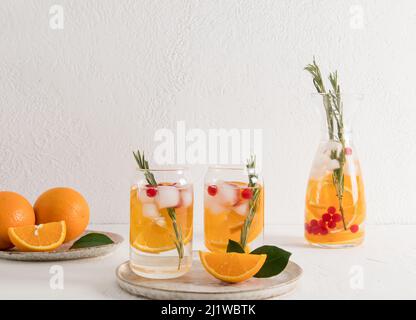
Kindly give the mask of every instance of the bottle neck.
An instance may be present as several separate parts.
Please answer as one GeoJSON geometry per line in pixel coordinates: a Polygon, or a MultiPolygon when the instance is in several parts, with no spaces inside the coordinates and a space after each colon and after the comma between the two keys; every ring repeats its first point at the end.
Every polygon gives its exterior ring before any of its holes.
{"type": "Polygon", "coordinates": [[[353,133],[351,129],[350,128],[346,128],[341,132],[338,131],[334,132],[330,132],[327,127],[325,127],[321,129],[321,141],[334,141],[342,143],[341,139],[342,140],[347,144],[351,144],[352,142],[353,137],[353,133]]]}

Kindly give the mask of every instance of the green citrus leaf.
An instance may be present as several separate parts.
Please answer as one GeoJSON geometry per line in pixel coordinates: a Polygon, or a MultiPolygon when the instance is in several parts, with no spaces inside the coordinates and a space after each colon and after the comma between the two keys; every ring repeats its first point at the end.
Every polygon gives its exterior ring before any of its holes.
{"type": "Polygon", "coordinates": [[[244,249],[243,249],[239,243],[230,239],[229,240],[227,247],[227,252],[229,253],[233,252],[238,253],[245,253],[244,249]]]}
{"type": "Polygon", "coordinates": [[[90,233],[86,235],[77,240],[71,247],[70,249],[74,249],[85,248],[89,247],[100,246],[114,243],[107,235],[99,233],[90,233]]]}
{"type": "Polygon", "coordinates": [[[266,254],[267,256],[265,263],[259,271],[254,277],[259,278],[266,278],[275,276],[281,273],[286,267],[288,263],[291,253],[284,250],[275,246],[267,245],[260,247],[251,252],[251,254],[266,254]]]}

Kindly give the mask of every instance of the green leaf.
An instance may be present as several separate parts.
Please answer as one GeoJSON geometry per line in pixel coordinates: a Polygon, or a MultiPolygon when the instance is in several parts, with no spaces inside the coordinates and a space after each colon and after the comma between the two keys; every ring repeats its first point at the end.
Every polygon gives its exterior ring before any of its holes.
{"type": "Polygon", "coordinates": [[[98,233],[90,233],[86,235],[77,240],[71,247],[70,249],[74,249],[85,248],[89,247],[100,246],[114,243],[109,237],[104,234],[98,233]]]}
{"type": "Polygon", "coordinates": [[[291,253],[284,250],[275,246],[267,245],[260,247],[251,252],[251,254],[267,254],[266,260],[264,264],[257,274],[253,277],[260,278],[266,278],[275,276],[281,273],[286,267],[288,263],[291,253]]]}
{"type": "Polygon", "coordinates": [[[245,253],[244,249],[243,249],[239,243],[230,239],[229,240],[227,247],[227,252],[229,253],[233,252],[238,253],[245,253]]]}

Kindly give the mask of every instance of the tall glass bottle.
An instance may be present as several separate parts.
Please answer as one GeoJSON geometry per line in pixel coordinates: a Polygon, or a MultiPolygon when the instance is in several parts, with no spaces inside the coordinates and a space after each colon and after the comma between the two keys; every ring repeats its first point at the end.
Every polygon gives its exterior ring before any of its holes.
{"type": "Polygon", "coordinates": [[[361,96],[357,95],[336,96],[332,94],[315,94],[313,99],[321,115],[322,125],[322,136],[313,163],[308,182],[305,203],[305,237],[309,243],[323,247],[345,247],[359,245],[364,240],[364,223],[366,215],[366,209],[363,180],[356,148],[353,143],[351,127],[352,116],[361,100],[361,96]]]}

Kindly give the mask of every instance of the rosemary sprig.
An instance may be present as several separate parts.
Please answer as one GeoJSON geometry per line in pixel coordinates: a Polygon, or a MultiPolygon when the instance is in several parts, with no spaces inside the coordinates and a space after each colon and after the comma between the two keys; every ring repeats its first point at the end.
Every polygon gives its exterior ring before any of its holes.
{"type": "Polygon", "coordinates": [[[252,222],[256,213],[258,204],[258,199],[260,195],[260,187],[257,186],[258,176],[255,171],[256,165],[256,160],[255,156],[251,156],[247,161],[246,167],[247,169],[249,181],[248,186],[250,188],[252,188],[253,192],[252,196],[249,202],[249,211],[242,227],[240,239],[240,243],[242,248],[246,247],[248,236],[252,222]]]}
{"type": "MultiPolygon", "coordinates": [[[[182,260],[184,256],[184,247],[181,227],[177,223],[176,217],[176,213],[174,208],[167,208],[167,211],[172,223],[173,228],[175,233],[176,239],[174,239],[174,243],[177,250],[179,259],[178,266],[178,270],[180,270],[182,260]]],[[[135,159],[140,169],[144,170],[144,175],[149,185],[156,187],[158,185],[153,174],[150,171],[148,162],[145,158],[144,151],[142,155],[138,149],[137,153],[133,153],[135,159]]]]}
{"type": "Polygon", "coordinates": [[[324,85],[320,69],[314,58],[312,64],[308,64],[304,69],[312,75],[314,85],[318,93],[323,94],[323,100],[326,116],[329,139],[340,143],[342,147],[340,151],[334,150],[331,151],[331,159],[336,159],[339,163],[339,168],[333,170],[332,177],[333,182],[336,192],[339,204],[339,209],[342,217],[343,227],[346,231],[346,224],[344,214],[343,202],[344,188],[344,165],[346,161],[345,152],[344,122],[343,119],[343,105],[341,99],[340,87],[338,83],[338,76],[337,71],[329,74],[329,79],[332,89],[327,92],[324,85]]]}

